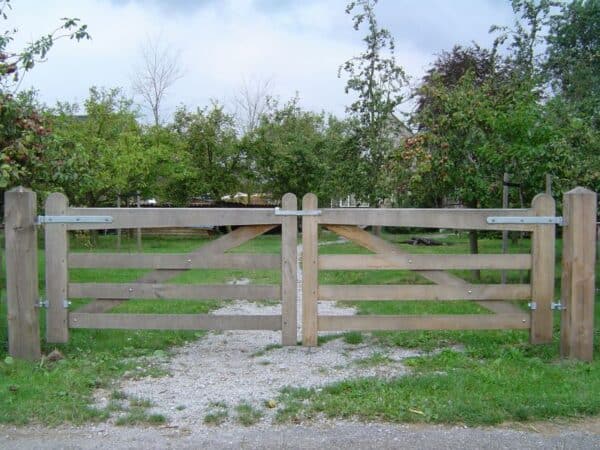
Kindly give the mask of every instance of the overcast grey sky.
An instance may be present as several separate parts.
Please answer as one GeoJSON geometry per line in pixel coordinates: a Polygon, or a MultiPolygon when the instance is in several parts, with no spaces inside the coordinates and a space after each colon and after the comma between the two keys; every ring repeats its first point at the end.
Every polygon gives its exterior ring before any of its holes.
{"type": "MultiPolygon", "coordinates": [[[[90,86],[122,87],[131,95],[131,75],[138,59],[140,47],[149,36],[161,35],[173,48],[180,50],[185,74],[170,91],[165,112],[166,120],[179,103],[194,107],[207,105],[211,98],[227,104],[245,79],[270,79],[273,93],[286,100],[298,91],[303,107],[342,114],[349,99],[344,93],[344,80],[337,77],[338,66],[361,51],[363,32],[353,31],[350,17],[344,13],[347,0],[46,0],[14,0],[9,23],[19,28],[16,47],[54,28],[61,17],[77,17],[88,24],[93,40],[77,44],[67,41],[58,42],[51,52],[47,62],[36,67],[24,80],[22,88],[32,86],[38,89],[42,100],[51,105],[57,100],[79,102],[86,98],[90,86]]],[[[455,44],[468,44],[473,41],[490,46],[492,39],[488,31],[491,24],[508,25],[513,22],[509,0],[380,0],[376,10],[380,25],[389,29],[396,40],[398,61],[414,81],[419,79],[438,52],[449,49],[455,44]]]]}

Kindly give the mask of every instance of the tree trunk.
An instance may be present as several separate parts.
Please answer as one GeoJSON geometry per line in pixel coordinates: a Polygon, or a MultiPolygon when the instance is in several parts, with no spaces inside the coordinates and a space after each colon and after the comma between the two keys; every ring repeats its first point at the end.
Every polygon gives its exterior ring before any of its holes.
{"type": "MultiPolygon", "coordinates": [[[[469,231],[469,241],[470,253],[473,254],[478,254],[478,234],[477,230],[473,230],[469,231]]],[[[472,272],[474,277],[477,281],[481,279],[481,271],[479,270],[473,270],[472,272]]]]}

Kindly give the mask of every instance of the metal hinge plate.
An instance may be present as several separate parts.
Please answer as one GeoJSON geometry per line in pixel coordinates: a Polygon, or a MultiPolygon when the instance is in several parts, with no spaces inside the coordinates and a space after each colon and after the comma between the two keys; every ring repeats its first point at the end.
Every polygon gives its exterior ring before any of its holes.
{"type": "Polygon", "coordinates": [[[500,216],[492,216],[486,218],[487,224],[547,224],[558,225],[562,226],[564,224],[563,217],[557,216],[534,216],[522,217],[500,216]]]}
{"type": "Polygon", "coordinates": [[[38,216],[36,223],[39,224],[56,224],[79,223],[113,223],[113,216],[78,216],[58,215],[56,216],[38,216]]]}
{"type": "Polygon", "coordinates": [[[323,213],[322,212],[321,210],[283,210],[277,207],[275,209],[275,215],[278,216],[319,216],[323,213]]]}
{"type": "Polygon", "coordinates": [[[566,310],[566,306],[564,305],[559,301],[560,302],[552,303],[551,306],[552,310],[566,310]]]}

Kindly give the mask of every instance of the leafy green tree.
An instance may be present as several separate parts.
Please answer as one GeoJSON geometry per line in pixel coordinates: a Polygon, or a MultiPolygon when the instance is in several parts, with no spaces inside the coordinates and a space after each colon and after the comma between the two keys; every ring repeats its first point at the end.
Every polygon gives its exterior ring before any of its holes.
{"type": "Polygon", "coordinates": [[[48,146],[46,163],[48,170],[47,184],[62,189],[74,204],[93,206],[105,203],[113,204],[117,194],[138,191],[147,192],[147,183],[152,155],[144,148],[141,128],[136,120],[138,114],[132,108],[132,101],[123,95],[119,88],[105,89],[92,87],[89,96],[84,103],[84,114],[79,114],[77,105],[60,104],[50,113],[53,129],[53,144],[48,146]]]}
{"type": "Polygon", "coordinates": [[[354,11],[353,24],[355,30],[359,30],[363,24],[367,26],[367,33],[363,40],[366,47],[362,54],[345,62],[340,68],[338,75],[345,72],[348,76],[345,92],[356,96],[356,100],[347,108],[349,113],[356,118],[356,132],[362,151],[363,183],[357,194],[375,204],[379,203],[389,195],[386,185],[381,180],[382,170],[386,159],[394,145],[391,129],[394,125],[393,118],[394,111],[403,100],[403,89],[407,81],[404,71],[397,63],[394,55],[395,47],[394,39],[388,30],[379,26],[375,13],[376,0],[357,0],[349,3],[345,12],[350,14],[354,11]]]}
{"type": "Polygon", "coordinates": [[[224,112],[223,106],[214,102],[210,108],[198,109],[194,112],[188,111],[185,107],[181,107],[176,111],[173,125],[173,129],[180,141],[190,166],[189,171],[190,180],[188,184],[190,197],[210,194],[215,200],[220,200],[223,195],[235,193],[239,189],[244,187],[247,176],[247,155],[239,146],[236,131],[234,117],[224,112]]]}
{"type": "Polygon", "coordinates": [[[281,107],[272,104],[269,112],[263,115],[259,125],[245,140],[244,144],[248,147],[252,165],[256,188],[277,198],[288,192],[295,193],[300,199],[306,192],[313,192],[323,198],[322,182],[326,164],[325,155],[325,120],[323,115],[302,110],[298,105],[298,99],[294,98],[281,107]]]}
{"type": "Polygon", "coordinates": [[[560,14],[554,15],[550,23],[551,29],[547,39],[547,62],[545,67],[548,71],[555,88],[567,100],[575,106],[577,110],[594,120],[594,126],[598,128],[600,121],[600,0],[576,0],[571,2],[562,4],[560,14]]]}
{"type": "MultiPolygon", "coordinates": [[[[34,185],[36,171],[45,159],[44,150],[49,130],[33,92],[14,93],[15,83],[22,78],[23,74],[33,68],[37,62],[45,60],[49,51],[57,40],[65,38],[78,40],[90,38],[86,25],[80,24],[79,19],[64,18],[58,28],[20,49],[11,48],[17,29],[6,30],[0,34],[0,191],[18,184],[34,185]]],[[[0,18],[8,20],[8,12],[11,8],[10,0],[2,0],[0,4],[0,18]]]]}

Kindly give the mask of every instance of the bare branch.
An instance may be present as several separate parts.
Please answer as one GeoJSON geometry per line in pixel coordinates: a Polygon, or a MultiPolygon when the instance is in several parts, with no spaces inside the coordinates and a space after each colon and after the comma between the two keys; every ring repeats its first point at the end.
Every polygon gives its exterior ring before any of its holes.
{"type": "Polygon", "coordinates": [[[167,43],[162,40],[161,36],[156,36],[153,38],[149,38],[145,44],[140,48],[140,63],[132,77],[132,86],[135,93],[141,96],[145,105],[151,112],[156,126],[160,125],[161,106],[168,90],[175,82],[183,77],[184,72],[181,64],[180,51],[174,49],[167,43]]]}
{"type": "Polygon", "coordinates": [[[272,84],[270,79],[252,78],[250,80],[244,79],[241,86],[233,99],[234,113],[239,128],[243,134],[251,133],[259,124],[261,116],[267,111],[272,84]]]}

